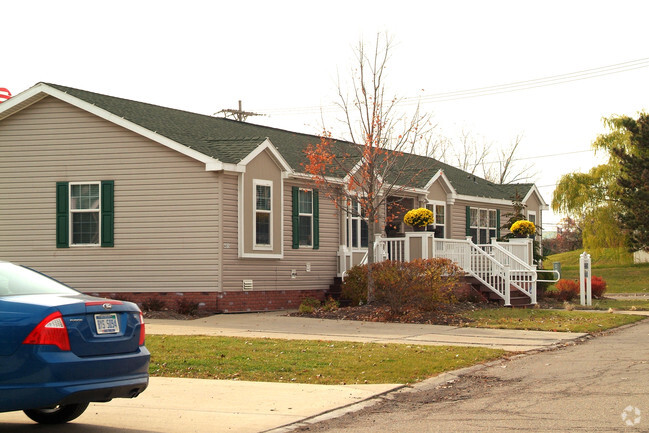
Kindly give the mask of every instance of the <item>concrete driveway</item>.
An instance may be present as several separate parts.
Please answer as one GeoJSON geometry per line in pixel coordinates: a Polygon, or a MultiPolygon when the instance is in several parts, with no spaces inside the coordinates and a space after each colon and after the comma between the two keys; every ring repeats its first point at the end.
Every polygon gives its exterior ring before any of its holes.
{"type": "Polygon", "coordinates": [[[92,404],[82,416],[69,424],[57,426],[38,426],[21,412],[0,413],[0,432],[15,433],[39,431],[49,433],[63,432],[70,433],[176,433],[261,432],[289,424],[348,405],[356,403],[398,388],[401,385],[349,385],[339,386],[269,383],[211,380],[163,378],[151,378],[150,387],[136,399],[117,399],[107,403],[92,404]]]}

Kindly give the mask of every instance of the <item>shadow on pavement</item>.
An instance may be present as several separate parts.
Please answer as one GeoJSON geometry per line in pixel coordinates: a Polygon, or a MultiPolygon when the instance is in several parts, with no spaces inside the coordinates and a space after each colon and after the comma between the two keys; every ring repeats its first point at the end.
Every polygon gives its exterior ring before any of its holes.
{"type": "Polygon", "coordinates": [[[56,433],[60,432],[71,433],[157,433],[151,430],[131,429],[118,427],[114,427],[73,422],[59,425],[43,425],[27,421],[24,423],[16,423],[12,422],[4,423],[0,421],[0,433],[33,433],[37,432],[48,433],[56,433]]]}

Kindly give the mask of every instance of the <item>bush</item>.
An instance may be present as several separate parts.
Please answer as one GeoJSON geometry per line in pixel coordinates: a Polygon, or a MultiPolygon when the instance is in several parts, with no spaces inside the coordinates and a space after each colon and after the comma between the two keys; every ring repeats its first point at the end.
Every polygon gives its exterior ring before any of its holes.
{"type": "Polygon", "coordinates": [[[142,309],[146,311],[161,311],[165,309],[166,305],[164,301],[159,298],[155,297],[151,297],[146,299],[142,302],[142,309]]]}
{"type": "Polygon", "coordinates": [[[199,302],[193,302],[190,300],[185,298],[181,298],[177,300],[177,304],[176,311],[181,314],[186,315],[194,315],[198,310],[199,306],[199,302]]]}
{"type": "Polygon", "coordinates": [[[443,304],[448,304],[454,300],[453,290],[458,286],[461,269],[449,259],[438,259],[419,259],[404,263],[393,263],[386,267],[384,272],[377,272],[375,279],[376,298],[378,302],[386,304],[394,314],[402,314],[408,309],[419,309],[425,311],[431,311],[443,304]]]}
{"type": "Polygon", "coordinates": [[[311,297],[307,297],[302,300],[302,301],[299,307],[299,312],[304,313],[312,313],[316,308],[320,307],[321,303],[318,299],[311,297]]]}
{"type": "Polygon", "coordinates": [[[607,283],[603,278],[595,276],[591,276],[591,289],[592,297],[597,298],[602,298],[603,294],[607,291],[607,283]]]}
{"type": "MultiPolygon", "coordinates": [[[[375,296],[377,303],[384,304],[391,310],[392,314],[400,315],[409,309],[417,309],[425,311],[430,311],[445,303],[449,303],[454,300],[453,291],[458,286],[461,269],[449,259],[418,259],[410,262],[384,261],[373,265],[373,275],[375,286],[375,296]]],[[[344,282],[342,292],[344,297],[351,299],[354,304],[366,303],[367,281],[367,265],[352,268],[344,282]]]]}
{"type": "Polygon", "coordinates": [[[556,284],[557,291],[556,295],[559,300],[566,301],[571,301],[576,298],[579,294],[580,290],[579,284],[577,281],[565,279],[560,279],[556,284]]]}
{"type": "Polygon", "coordinates": [[[351,268],[347,273],[343,282],[341,293],[341,298],[350,300],[352,305],[361,305],[367,303],[367,265],[358,265],[351,268]]]}
{"type": "Polygon", "coordinates": [[[338,301],[330,297],[323,303],[321,308],[325,311],[334,311],[338,309],[340,305],[338,301]]]}

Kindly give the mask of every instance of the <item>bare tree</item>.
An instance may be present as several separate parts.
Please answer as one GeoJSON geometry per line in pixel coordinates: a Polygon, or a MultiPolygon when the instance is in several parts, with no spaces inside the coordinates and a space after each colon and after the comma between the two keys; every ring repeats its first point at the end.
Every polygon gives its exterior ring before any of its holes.
{"type": "Polygon", "coordinates": [[[350,141],[333,140],[330,130],[325,127],[320,142],[312,144],[306,152],[309,163],[305,168],[326,196],[341,210],[352,213],[368,222],[368,303],[374,300],[374,288],[371,265],[375,262],[374,251],[374,233],[380,233],[379,219],[389,197],[412,188],[413,182],[430,161],[423,156],[429,156],[433,126],[429,115],[421,113],[418,106],[411,114],[396,111],[399,98],[386,94],[385,74],[392,46],[390,38],[386,35],[377,35],[374,49],[368,50],[362,40],[355,51],[357,64],[351,75],[351,89],[347,92],[339,82],[338,88],[339,106],[350,141]],[[357,204],[360,208],[350,205],[357,204]]]}
{"type": "Polygon", "coordinates": [[[516,158],[516,154],[522,141],[522,135],[517,135],[511,145],[494,149],[493,143],[487,142],[484,138],[480,141],[470,132],[463,130],[456,141],[445,138],[446,149],[455,149],[451,152],[447,151],[441,154],[440,160],[453,165],[465,171],[482,177],[491,182],[498,184],[507,184],[525,181],[531,178],[536,174],[532,172],[532,165],[528,164],[521,165],[516,158]],[[448,158],[450,152],[451,158],[448,158]]]}
{"type": "Polygon", "coordinates": [[[491,149],[491,144],[486,142],[484,139],[480,143],[472,133],[463,129],[458,140],[459,144],[453,147],[455,150],[453,157],[456,163],[454,165],[463,170],[472,174],[479,174],[475,172],[481,167],[484,168],[484,164],[490,153],[491,149]]]}
{"type": "Polygon", "coordinates": [[[509,147],[500,147],[495,154],[497,161],[492,162],[489,166],[485,165],[483,171],[485,179],[489,180],[495,183],[504,184],[516,183],[526,181],[535,176],[532,170],[533,166],[530,164],[519,164],[516,158],[516,153],[522,141],[522,135],[517,135],[509,147]]]}

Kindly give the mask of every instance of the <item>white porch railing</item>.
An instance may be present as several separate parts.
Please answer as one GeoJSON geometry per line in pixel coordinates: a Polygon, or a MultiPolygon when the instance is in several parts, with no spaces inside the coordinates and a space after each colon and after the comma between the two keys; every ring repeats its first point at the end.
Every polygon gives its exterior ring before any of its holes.
{"type": "MultiPolygon", "coordinates": [[[[511,284],[519,290],[529,296],[532,304],[536,304],[536,292],[537,274],[536,270],[533,266],[511,252],[505,247],[510,243],[498,242],[494,239],[491,244],[485,245],[479,245],[479,247],[492,256],[495,260],[504,265],[509,266],[512,273],[511,284]]],[[[523,244],[510,244],[516,247],[527,246],[523,244]]],[[[517,251],[524,252],[519,247],[517,251]]],[[[528,248],[524,248],[526,253],[528,248]]],[[[527,255],[520,254],[524,257],[527,255]]]]}
{"type": "Polygon", "coordinates": [[[503,299],[506,306],[511,306],[511,286],[512,278],[516,278],[516,272],[512,272],[510,266],[499,263],[494,257],[472,242],[470,238],[465,240],[435,239],[435,256],[449,259],[455,261],[463,270],[476,279],[503,299]]]}
{"type": "MultiPolygon", "coordinates": [[[[415,258],[428,258],[437,257],[449,259],[456,263],[466,272],[502,298],[507,306],[511,305],[511,289],[514,287],[529,297],[532,304],[536,304],[536,271],[531,264],[531,257],[528,253],[529,249],[527,244],[511,244],[494,242],[488,245],[475,245],[470,238],[461,240],[451,239],[436,239],[431,232],[413,232],[401,238],[384,238],[379,235],[375,237],[374,248],[376,261],[392,260],[399,261],[409,261],[415,258]]],[[[347,269],[354,265],[367,263],[367,253],[359,263],[353,263],[353,253],[342,245],[339,250],[339,276],[344,277],[347,269]]]]}

